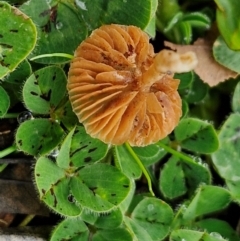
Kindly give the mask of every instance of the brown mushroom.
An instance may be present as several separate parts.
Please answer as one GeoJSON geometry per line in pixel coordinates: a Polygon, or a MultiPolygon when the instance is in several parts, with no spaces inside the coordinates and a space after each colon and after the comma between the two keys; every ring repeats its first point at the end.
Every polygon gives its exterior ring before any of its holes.
{"type": "Polygon", "coordinates": [[[196,66],[197,62],[196,56],[191,52],[181,55],[169,50],[163,50],[156,55],[153,50],[153,46],[149,43],[149,36],[136,26],[127,26],[111,24],[103,26],[96,30],[84,41],[80,45],[77,49],[73,60],[70,67],[67,88],[68,88],[70,100],[74,111],[78,117],[80,122],[85,126],[86,130],[92,137],[97,138],[107,143],[118,145],[128,142],[133,146],[144,146],[154,143],[167,136],[177,125],[181,116],[181,100],[177,90],[180,81],[173,79],[173,72],[186,72],[191,70],[196,66]]]}

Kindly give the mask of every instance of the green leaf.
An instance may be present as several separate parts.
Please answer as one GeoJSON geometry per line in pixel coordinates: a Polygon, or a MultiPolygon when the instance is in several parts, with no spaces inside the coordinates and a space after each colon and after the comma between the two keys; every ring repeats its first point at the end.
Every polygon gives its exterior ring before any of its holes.
{"type": "Polygon", "coordinates": [[[22,91],[23,85],[27,78],[31,75],[32,71],[32,68],[29,62],[25,59],[19,64],[15,70],[4,77],[3,85],[5,89],[10,97],[11,106],[15,106],[19,101],[23,101],[22,95],[22,91]]]}
{"type": "Polygon", "coordinates": [[[81,207],[76,203],[74,198],[73,198],[71,193],[69,189],[69,180],[65,178],[62,178],[64,179],[57,181],[59,182],[53,184],[52,187],[48,190],[46,192],[42,198],[43,201],[50,207],[55,211],[61,215],[72,217],[73,216],[78,216],[81,212],[81,207]]]}
{"type": "MultiPolygon", "coordinates": [[[[202,29],[208,29],[210,26],[210,22],[211,24],[210,18],[206,15],[200,12],[184,13],[180,11],[178,11],[172,18],[171,20],[167,22],[166,26],[164,28],[163,33],[171,40],[177,43],[182,44],[188,44],[192,41],[193,33],[193,28],[202,29]]],[[[157,26],[159,25],[157,20],[157,26]]],[[[170,2],[174,2],[176,1],[172,1],[170,2]]]]}
{"type": "Polygon", "coordinates": [[[13,5],[14,4],[21,4],[27,0],[7,0],[7,2],[13,5]]]}
{"type": "Polygon", "coordinates": [[[101,160],[106,156],[108,149],[108,145],[104,143],[97,139],[92,138],[91,136],[87,134],[84,127],[82,126],[78,126],[75,131],[74,135],[72,139],[70,154],[71,162],[75,167],[80,167],[88,165],[96,162],[101,160]]]}
{"type": "Polygon", "coordinates": [[[35,168],[35,179],[38,190],[40,194],[40,198],[50,207],[55,211],[62,215],[69,216],[77,216],[81,213],[81,209],[74,201],[70,192],[69,185],[69,180],[66,176],[65,171],[57,166],[54,162],[49,159],[45,157],[40,157],[37,161],[35,168]]]}
{"type": "Polygon", "coordinates": [[[127,149],[125,145],[121,145],[117,146],[114,146],[114,159],[117,167],[126,175],[130,178],[132,178],[136,179],[140,178],[142,174],[142,170],[141,169],[137,163],[131,155],[127,149]]]}
{"type": "Polygon", "coordinates": [[[177,14],[175,14],[165,27],[164,29],[164,33],[168,33],[170,31],[175,27],[178,22],[180,22],[183,15],[183,13],[179,11],[177,14]]]}
{"type": "Polygon", "coordinates": [[[78,126],[72,130],[67,136],[61,146],[56,162],[59,167],[67,169],[71,166],[80,167],[99,161],[104,158],[108,150],[108,146],[97,139],[94,139],[86,133],[84,126],[78,126]]]}
{"type": "Polygon", "coordinates": [[[122,228],[115,228],[117,229],[103,230],[105,229],[101,230],[101,229],[94,233],[92,239],[92,241],[127,241],[132,241],[132,237],[130,233],[126,229],[122,228]]]}
{"type": "Polygon", "coordinates": [[[10,104],[9,109],[14,106],[18,103],[20,102],[18,101],[22,101],[22,96],[21,91],[22,85],[20,84],[10,83],[6,81],[4,81],[1,83],[1,87],[6,91],[8,95],[10,100],[10,104]]]}
{"type": "MultiPolygon", "coordinates": [[[[126,1],[118,0],[105,2],[105,0],[87,0],[81,1],[77,0],[73,1],[66,0],[58,1],[53,1],[49,4],[49,0],[39,1],[31,0],[21,6],[22,11],[34,17],[33,20],[38,27],[38,35],[40,36],[37,47],[31,57],[33,57],[44,54],[57,53],[65,53],[73,55],[74,52],[78,45],[86,38],[88,34],[87,30],[90,32],[104,24],[109,24],[114,23],[126,25],[134,25],[143,29],[147,28],[148,32],[153,33],[153,24],[149,25],[154,17],[153,11],[156,6],[156,0],[146,0],[141,4],[138,0],[126,1]]],[[[35,59],[34,61],[41,63],[59,63],[66,62],[65,58],[56,57],[47,58],[35,59]]]]}
{"type": "Polygon", "coordinates": [[[230,224],[225,221],[211,218],[207,219],[201,220],[193,225],[199,229],[205,230],[210,233],[219,233],[220,235],[228,240],[235,241],[239,241],[239,238],[236,232],[230,225],[230,224]]]}
{"type": "Polygon", "coordinates": [[[180,91],[181,94],[185,99],[188,103],[196,103],[201,101],[204,99],[208,92],[208,85],[203,82],[198,75],[194,74],[194,77],[192,82],[190,86],[182,91],[180,91]]]}
{"type": "Polygon", "coordinates": [[[94,226],[99,229],[114,229],[120,226],[123,220],[123,215],[120,209],[115,209],[110,212],[106,214],[95,215],[91,213],[87,210],[83,210],[81,214],[81,219],[86,222],[94,226]]]}
{"type": "Polygon", "coordinates": [[[156,34],[156,23],[155,25],[156,21],[156,17],[154,16],[144,30],[151,38],[155,38],[156,34]]]}
{"type": "MultiPolygon", "coordinates": [[[[26,59],[24,61],[19,64],[18,68],[17,68],[7,76],[4,79],[4,81],[6,81],[10,83],[15,84],[19,86],[19,84],[23,84],[23,83],[30,75],[32,71],[31,65],[29,63],[26,59]]],[[[18,91],[20,91],[18,87],[17,90],[18,91]]]]}
{"type": "Polygon", "coordinates": [[[72,139],[73,133],[74,135],[75,128],[72,129],[72,130],[67,136],[64,140],[61,146],[60,150],[56,159],[56,163],[60,168],[67,169],[70,165],[70,152],[72,139]]]}
{"type": "Polygon", "coordinates": [[[239,193],[240,187],[240,180],[225,180],[225,182],[231,193],[233,197],[233,199],[239,202],[240,200],[240,191],[239,193]]]}
{"type": "Polygon", "coordinates": [[[146,28],[153,17],[154,10],[156,6],[156,1],[150,0],[146,0],[142,2],[135,0],[127,1],[129,0],[117,0],[113,1],[99,0],[85,0],[81,1],[75,1],[78,7],[85,22],[90,30],[91,31],[95,29],[104,24],[109,24],[114,23],[126,25],[132,25],[140,27],[142,29],[146,28]]]}
{"type": "Polygon", "coordinates": [[[173,30],[172,30],[174,34],[176,43],[183,44],[190,44],[191,40],[192,42],[193,33],[192,35],[192,30],[191,26],[189,22],[180,21],[177,25],[175,25],[173,30]]]}
{"type": "Polygon", "coordinates": [[[201,32],[209,28],[211,23],[210,19],[207,15],[202,12],[194,12],[186,13],[186,7],[175,0],[158,0],[159,3],[156,15],[156,23],[157,29],[163,33],[170,41],[181,44],[190,44],[193,37],[193,33],[197,32],[201,32]]]}
{"type": "Polygon", "coordinates": [[[149,34],[152,38],[154,38],[156,34],[156,13],[158,5],[158,0],[152,0],[151,3],[151,19],[148,24],[144,29],[145,32],[149,34]]]}
{"type": "Polygon", "coordinates": [[[4,1],[0,1],[0,27],[1,25],[0,32],[0,80],[9,73],[13,71],[29,54],[33,49],[35,47],[37,36],[36,32],[36,28],[31,19],[20,11],[20,10],[10,5],[4,1]]]}
{"type": "MultiPolygon", "coordinates": [[[[75,216],[80,214],[80,205],[89,211],[101,213],[102,212],[110,212],[128,198],[129,193],[132,193],[133,186],[129,179],[115,167],[101,163],[97,163],[93,165],[85,164],[79,166],[75,166],[72,160],[73,156],[71,152],[74,141],[74,137],[82,132],[83,127],[77,127],[76,130],[72,130],[65,139],[60,149],[56,162],[53,162],[46,158],[40,158],[37,162],[35,169],[35,173],[36,183],[42,200],[51,208],[62,215],[69,216],[75,216]],[[48,178],[48,172],[54,172],[54,175],[48,178]],[[75,200],[77,200],[78,205],[77,206],[75,200]]],[[[90,154],[86,145],[82,150],[83,157],[90,154]],[[86,148],[87,154],[84,153],[86,148]]],[[[100,157],[98,150],[95,156],[92,154],[94,161],[98,161],[100,157]]],[[[81,150],[78,149],[79,155],[81,154],[81,150]]],[[[91,141],[91,136],[87,139],[91,141]]]]}
{"type": "Polygon", "coordinates": [[[224,209],[228,206],[231,201],[231,196],[229,192],[225,189],[220,187],[207,185],[202,185],[199,189],[192,201],[191,201],[189,205],[183,213],[183,219],[187,221],[192,221],[200,216],[216,212],[224,209]]]}
{"type": "Polygon", "coordinates": [[[186,118],[189,112],[189,106],[186,100],[184,99],[182,99],[182,114],[181,119],[185,118],[185,116],[186,118]]]}
{"type": "Polygon", "coordinates": [[[95,226],[96,227],[100,229],[113,229],[119,227],[122,223],[123,219],[123,215],[120,209],[116,209],[114,210],[108,214],[103,214],[99,216],[94,224],[95,226]]]}
{"type": "Polygon", "coordinates": [[[194,78],[194,74],[193,71],[189,71],[189,72],[178,74],[177,72],[174,76],[174,79],[180,79],[180,83],[178,89],[180,90],[190,87],[192,82],[193,82],[194,78]]]}
{"type": "Polygon", "coordinates": [[[138,225],[142,227],[149,235],[153,241],[163,240],[169,233],[170,231],[171,224],[173,220],[173,211],[169,205],[163,201],[156,198],[144,198],[136,207],[133,212],[131,216],[132,220],[138,225]]]}
{"type": "Polygon", "coordinates": [[[66,94],[66,86],[67,80],[65,74],[61,68],[54,66],[50,66],[41,69],[37,71],[28,78],[24,85],[23,90],[23,99],[26,106],[31,112],[39,114],[52,114],[66,94]]]}
{"type": "Polygon", "coordinates": [[[202,28],[206,29],[210,28],[211,21],[209,17],[205,14],[200,12],[190,12],[192,13],[187,13],[183,15],[182,20],[183,21],[188,22],[191,26],[192,27],[202,28]]]}
{"type": "Polygon", "coordinates": [[[177,229],[179,230],[175,230],[171,233],[170,240],[171,241],[208,241],[227,241],[227,240],[222,238],[220,234],[216,233],[212,233],[210,234],[203,232],[196,231],[183,229],[177,229]]]}
{"type": "Polygon", "coordinates": [[[88,228],[83,221],[78,218],[72,218],[70,219],[66,219],[64,220],[59,224],[57,226],[54,230],[51,237],[50,241],[68,240],[75,241],[75,240],[88,241],[89,239],[89,232],[88,228]]]}
{"type": "Polygon", "coordinates": [[[130,218],[126,216],[125,215],[124,221],[129,231],[130,230],[133,237],[132,236],[132,240],[143,241],[153,241],[151,237],[147,231],[141,226],[130,218]]]}
{"type": "Polygon", "coordinates": [[[126,213],[128,211],[130,204],[131,204],[135,194],[136,188],[136,184],[134,179],[130,179],[131,185],[131,189],[124,201],[119,205],[119,209],[120,209],[122,213],[126,213]]]}
{"type": "Polygon", "coordinates": [[[40,192],[39,191],[41,200],[49,189],[50,190],[53,185],[59,181],[59,179],[65,178],[64,177],[65,173],[63,172],[65,171],[55,165],[54,162],[49,159],[45,157],[40,157],[36,163],[34,171],[34,174],[37,186],[40,192]]]}
{"type": "Polygon", "coordinates": [[[59,124],[50,120],[46,119],[34,119],[32,120],[28,120],[22,123],[17,130],[16,137],[16,143],[18,148],[22,151],[27,153],[31,155],[43,155],[48,153],[52,150],[59,144],[62,139],[63,135],[64,134],[62,129],[59,125],[59,124]]]}
{"type": "Polygon", "coordinates": [[[240,81],[236,86],[233,94],[232,101],[232,110],[235,112],[240,112],[240,81]]]}
{"type": "MultiPolygon", "coordinates": [[[[33,20],[37,27],[39,39],[38,37],[37,47],[33,50],[35,51],[30,56],[33,57],[44,54],[57,53],[65,53],[73,55],[74,52],[78,45],[86,38],[87,34],[87,29],[86,25],[81,17],[81,15],[74,6],[74,2],[66,0],[58,1],[53,1],[43,0],[39,1],[31,0],[23,4],[20,8],[22,11],[32,17],[33,20]]],[[[35,62],[47,64],[61,63],[66,62],[66,58],[56,57],[46,58],[36,59],[35,62]]]]}
{"type": "Polygon", "coordinates": [[[217,5],[217,13],[216,11],[217,24],[221,34],[228,45],[231,49],[240,50],[240,26],[238,21],[239,17],[240,2],[237,0],[227,0],[229,1],[221,0],[214,0],[217,5]]]}
{"type": "Polygon", "coordinates": [[[218,63],[235,72],[240,73],[240,67],[238,63],[239,63],[240,59],[240,50],[236,51],[229,48],[223,39],[220,35],[214,43],[213,48],[213,54],[215,59],[218,63]]]}
{"type": "Polygon", "coordinates": [[[192,161],[181,159],[177,157],[173,156],[166,162],[160,174],[159,187],[165,198],[172,199],[177,198],[183,195],[188,192],[189,196],[191,196],[199,186],[201,183],[210,184],[211,178],[209,170],[206,167],[199,163],[192,161]]]}
{"type": "Polygon", "coordinates": [[[211,174],[206,164],[202,163],[201,159],[198,161],[196,157],[196,162],[192,161],[192,162],[182,159],[181,160],[181,164],[185,175],[185,179],[186,185],[188,188],[188,192],[190,196],[193,195],[196,190],[199,186],[201,184],[210,184],[211,182],[211,174]]]}
{"type": "Polygon", "coordinates": [[[80,122],[79,121],[75,113],[73,112],[71,104],[69,100],[64,103],[64,104],[59,106],[54,112],[55,119],[61,121],[64,126],[69,130],[70,130],[76,125],[80,122]]]}
{"type": "Polygon", "coordinates": [[[219,139],[220,145],[219,150],[212,154],[212,159],[215,166],[217,170],[221,177],[228,181],[227,184],[232,189],[234,195],[240,200],[240,192],[238,188],[240,183],[240,174],[239,170],[240,160],[240,130],[239,126],[240,120],[240,113],[234,113],[229,116],[221,128],[219,135],[219,139]]]}
{"type": "Polygon", "coordinates": [[[201,239],[203,235],[203,233],[201,232],[189,230],[179,229],[180,230],[175,230],[171,233],[170,240],[171,241],[201,241],[201,239]]]}
{"type": "MultiPolygon", "coordinates": [[[[153,144],[143,147],[131,147],[143,163],[145,166],[149,166],[161,160],[167,153],[165,150],[158,145],[157,144],[153,144]]],[[[160,141],[164,143],[164,144],[168,142],[168,140],[167,138],[163,140],[160,141]]]]}
{"type": "Polygon", "coordinates": [[[174,132],[176,139],[182,147],[188,150],[197,152],[202,153],[211,153],[217,150],[218,148],[219,143],[218,142],[218,138],[216,132],[214,128],[211,124],[201,120],[193,118],[186,118],[181,120],[177,127],[175,128],[174,132]]]}
{"type": "Polygon", "coordinates": [[[156,23],[157,27],[159,31],[163,32],[164,30],[171,20],[172,19],[180,12],[180,7],[177,0],[161,0],[163,1],[158,1],[158,7],[156,15],[157,16],[156,23]]]}
{"type": "Polygon", "coordinates": [[[162,169],[159,181],[159,187],[165,198],[173,199],[181,196],[185,194],[187,191],[183,169],[181,165],[181,161],[176,157],[172,156],[167,162],[162,169]]]}
{"type": "Polygon", "coordinates": [[[98,163],[91,165],[89,165],[79,170],[79,175],[72,178],[70,184],[73,196],[82,207],[87,209],[93,212],[108,212],[117,207],[128,195],[132,187],[129,179],[118,170],[117,168],[107,164],[98,163]]]}
{"type": "Polygon", "coordinates": [[[4,116],[7,112],[10,106],[10,98],[8,94],[1,85],[0,87],[0,104],[1,102],[0,107],[0,118],[3,117],[4,117],[4,116]]]}

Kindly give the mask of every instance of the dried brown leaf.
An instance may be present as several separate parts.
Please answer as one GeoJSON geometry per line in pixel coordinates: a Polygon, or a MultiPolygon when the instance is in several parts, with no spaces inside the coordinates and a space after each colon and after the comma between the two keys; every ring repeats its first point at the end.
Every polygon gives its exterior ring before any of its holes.
{"type": "Polygon", "coordinates": [[[10,214],[4,213],[0,213],[0,228],[5,228],[9,226],[11,224],[15,217],[15,214],[8,213],[10,214]]]}
{"type": "Polygon", "coordinates": [[[221,65],[217,62],[215,60],[213,56],[212,51],[213,40],[207,37],[205,38],[200,38],[195,41],[193,45],[180,45],[174,44],[170,42],[165,42],[164,45],[176,51],[181,54],[190,51],[194,52],[197,56],[198,60],[198,64],[196,68],[194,70],[196,74],[198,74],[201,79],[210,86],[212,87],[217,85],[222,82],[230,78],[236,78],[238,74],[235,72],[221,65]]]}

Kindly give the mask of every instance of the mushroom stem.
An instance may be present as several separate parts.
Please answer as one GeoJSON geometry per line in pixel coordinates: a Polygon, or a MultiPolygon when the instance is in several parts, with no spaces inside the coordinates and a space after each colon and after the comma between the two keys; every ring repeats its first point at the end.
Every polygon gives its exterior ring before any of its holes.
{"type": "Polygon", "coordinates": [[[150,67],[147,71],[143,73],[142,78],[142,86],[145,91],[149,91],[149,89],[153,84],[161,79],[165,74],[163,72],[159,71],[158,66],[157,68],[158,63],[155,58],[152,65],[150,67]]]}
{"type": "Polygon", "coordinates": [[[160,80],[163,76],[169,72],[172,73],[180,73],[187,72],[193,70],[196,66],[198,62],[195,53],[191,52],[188,52],[183,54],[179,54],[173,51],[169,50],[161,50],[155,57],[153,63],[148,70],[144,73],[143,72],[142,80],[142,84],[144,87],[144,89],[149,89],[155,82],[160,80]]]}

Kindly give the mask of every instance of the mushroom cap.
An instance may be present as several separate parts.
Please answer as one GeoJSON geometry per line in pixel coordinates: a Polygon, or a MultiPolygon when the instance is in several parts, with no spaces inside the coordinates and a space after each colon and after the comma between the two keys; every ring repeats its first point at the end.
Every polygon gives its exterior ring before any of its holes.
{"type": "Polygon", "coordinates": [[[128,142],[133,146],[145,146],[154,143],[167,136],[175,128],[178,123],[182,113],[181,106],[181,99],[177,91],[179,80],[174,79],[170,69],[166,72],[161,72],[158,67],[164,59],[159,58],[155,58],[153,47],[149,42],[149,36],[140,29],[134,26],[127,26],[112,24],[110,25],[105,25],[96,30],[84,41],[79,46],[76,51],[69,70],[67,87],[73,110],[77,115],[79,120],[85,127],[88,134],[109,144],[118,145],[128,142]]]}

